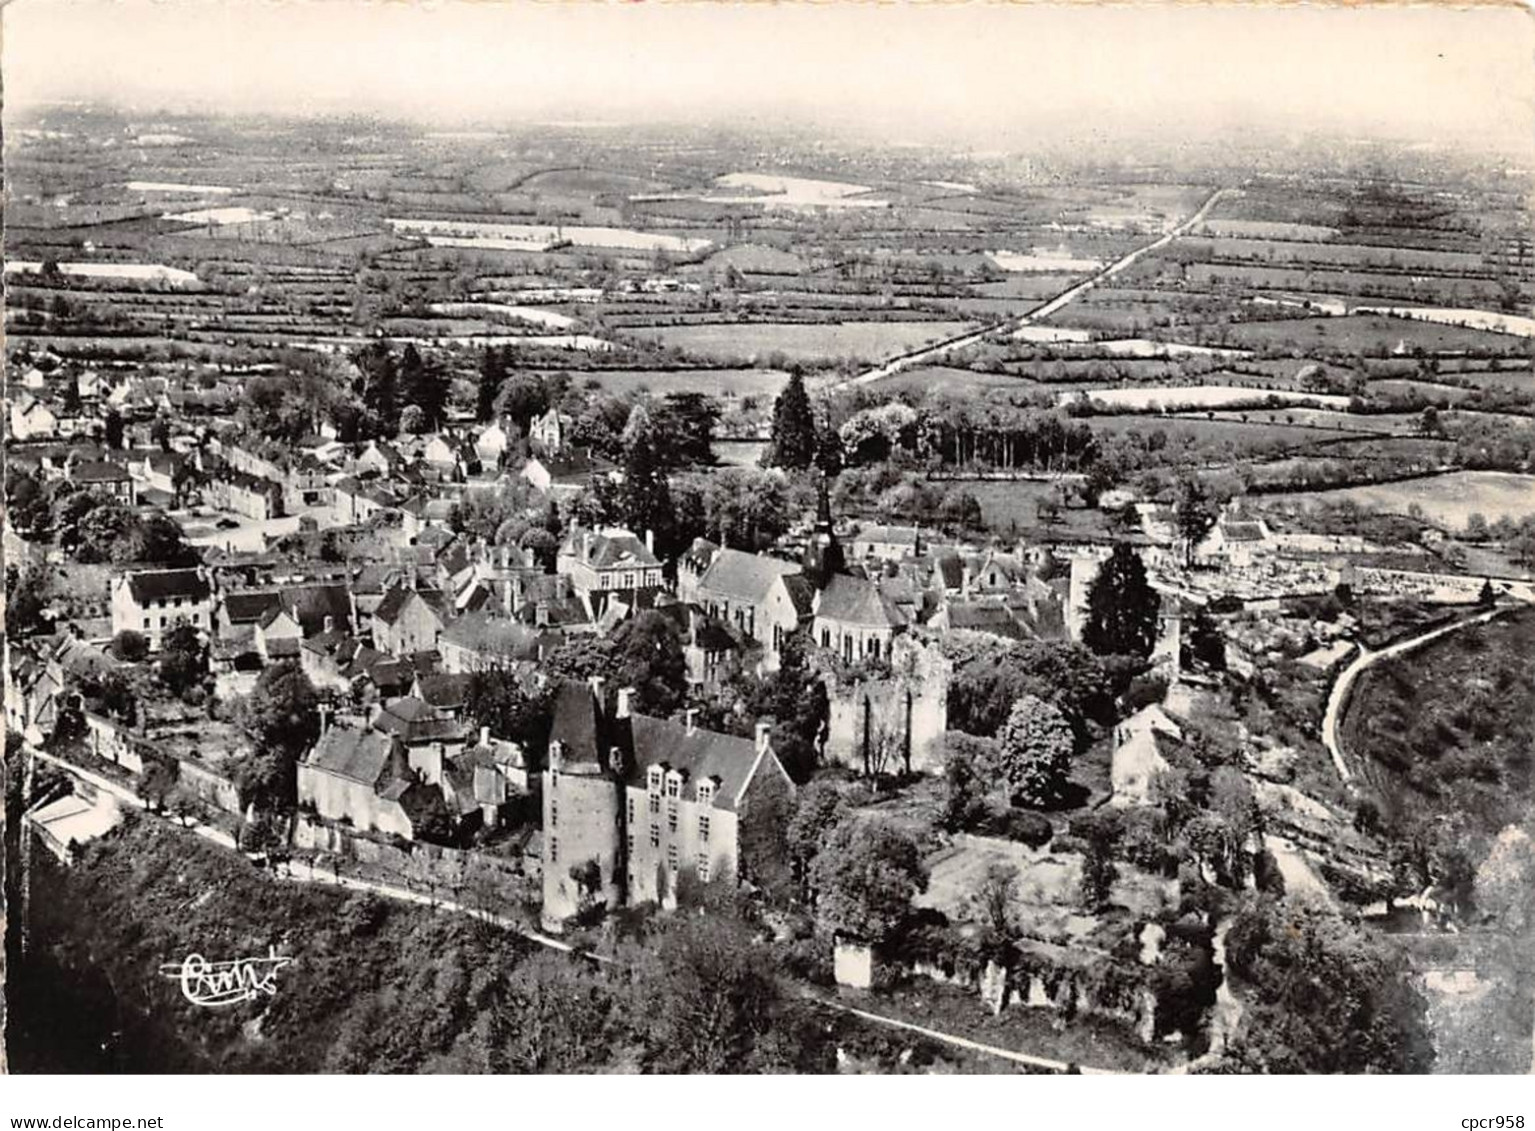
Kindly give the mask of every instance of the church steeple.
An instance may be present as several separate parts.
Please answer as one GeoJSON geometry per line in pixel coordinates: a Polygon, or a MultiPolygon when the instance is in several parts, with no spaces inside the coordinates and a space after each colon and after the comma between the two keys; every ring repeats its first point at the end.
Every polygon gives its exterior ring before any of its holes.
{"type": "Polygon", "coordinates": [[[806,548],[802,564],[804,576],[818,589],[824,589],[833,575],[845,572],[846,562],[841,545],[835,534],[829,499],[828,477],[823,473],[819,480],[817,518],[812,536],[806,548]]]}

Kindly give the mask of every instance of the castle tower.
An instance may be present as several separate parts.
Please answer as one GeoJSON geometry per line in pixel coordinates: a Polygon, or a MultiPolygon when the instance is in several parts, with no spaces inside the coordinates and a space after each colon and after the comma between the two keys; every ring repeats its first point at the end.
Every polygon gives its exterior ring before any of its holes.
{"type": "Polygon", "coordinates": [[[624,866],[621,769],[614,746],[616,720],[608,718],[600,677],[588,684],[566,683],[557,696],[547,765],[542,775],[542,924],[547,931],[560,932],[566,920],[600,906],[609,910],[619,905],[624,866]]]}

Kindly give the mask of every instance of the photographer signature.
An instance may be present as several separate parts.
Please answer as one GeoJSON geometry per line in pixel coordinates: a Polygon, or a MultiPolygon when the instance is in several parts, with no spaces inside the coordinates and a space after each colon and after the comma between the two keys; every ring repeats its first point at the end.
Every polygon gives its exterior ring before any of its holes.
{"type": "Polygon", "coordinates": [[[291,958],[278,956],[272,947],[267,957],[245,958],[222,962],[210,962],[198,954],[190,954],[183,963],[163,963],[159,969],[163,976],[178,981],[184,997],[192,1004],[207,1007],[219,1007],[254,1000],[260,995],[276,996],[276,972],[292,962],[291,958]]]}

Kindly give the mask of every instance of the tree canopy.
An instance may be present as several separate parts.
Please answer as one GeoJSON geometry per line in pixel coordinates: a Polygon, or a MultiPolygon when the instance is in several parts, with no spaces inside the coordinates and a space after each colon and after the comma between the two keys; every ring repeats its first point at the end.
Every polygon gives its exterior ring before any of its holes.
{"type": "Polygon", "coordinates": [[[1013,797],[1030,806],[1041,807],[1054,803],[1059,797],[1066,783],[1074,748],[1072,730],[1065,716],[1058,708],[1034,695],[1026,694],[1014,703],[1000,737],[1000,767],[1013,797]]]}
{"type": "Polygon", "coordinates": [[[1237,915],[1224,942],[1231,970],[1243,980],[1245,1009],[1240,1029],[1229,1042],[1224,1058],[1234,1070],[1273,1073],[1424,1073],[1431,1067],[1434,1054],[1426,1023],[1427,1006],[1402,952],[1388,941],[1363,932],[1319,902],[1294,895],[1280,900],[1258,895],[1237,915]]]}
{"type": "Polygon", "coordinates": [[[798,470],[808,468],[815,461],[818,447],[814,412],[801,373],[791,372],[788,383],[775,401],[768,461],[771,465],[798,470]]]}
{"type": "Polygon", "coordinates": [[[1127,655],[1145,658],[1151,655],[1157,639],[1159,597],[1148,581],[1144,564],[1135,549],[1127,543],[1118,543],[1090,586],[1088,597],[1088,614],[1082,637],[1084,644],[1100,655],[1127,655]]]}
{"type": "Polygon", "coordinates": [[[875,945],[888,940],[911,913],[913,898],[925,889],[927,878],[918,844],[909,833],[878,820],[851,815],[842,820],[824,842],[811,867],[818,919],[828,929],[875,945]]]}

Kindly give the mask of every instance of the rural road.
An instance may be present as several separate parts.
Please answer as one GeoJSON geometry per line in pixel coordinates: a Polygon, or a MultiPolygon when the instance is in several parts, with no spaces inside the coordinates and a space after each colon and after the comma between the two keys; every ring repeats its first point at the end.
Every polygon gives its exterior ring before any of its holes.
{"type": "Polygon", "coordinates": [[[1212,193],[1196,212],[1153,242],[1138,248],[1053,298],[1023,314],[897,357],[877,367],[827,387],[827,392],[840,392],[858,386],[872,383],[914,366],[931,362],[957,350],[967,348],[998,332],[1016,330],[1053,314],[1103,282],[1122,272],[1143,256],[1161,249],[1200,223],[1220,198],[1233,190],[1222,188],[1212,193]]]}
{"type": "MultiPolygon", "coordinates": [[[[92,785],[122,802],[149,813],[147,802],[126,787],[34,747],[28,747],[33,757],[57,766],[73,776],[92,785]]],[[[238,849],[234,838],[221,830],[200,823],[189,826],[173,818],[165,817],[168,822],[193,833],[221,847],[232,850],[238,849]]]]}
{"type": "Polygon", "coordinates": [[[1322,738],[1342,781],[1351,788],[1353,775],[1343,755],[1340,734],[1341,720],[1352,690],[1362,672],[1379,661],[1412,652],[1439,638],[1474,624],[1483,624],[1506,612],[1509,608],[1498,608],[1440,627],[1377,651],[1370,651],[1361,644],[1360,655],[1340,673],[1330,693],[1322,727],[1322,738]]]}
{"type": "Polygon", "coordinates": [[[916,1033],[923,1036],[955,1047],[984,1053],[1009,1061],[1060,1073],[1064,1073],[1074,1068],[1083,1075],[1116,1075],[1110,1070],[1070,1064],[1061,1061],[1018,1052],[931,1029],[852,1007],[802,989],[802,995],[805,999],[830,1010],[854,1016],[873,1023],[916,1033]]]}

